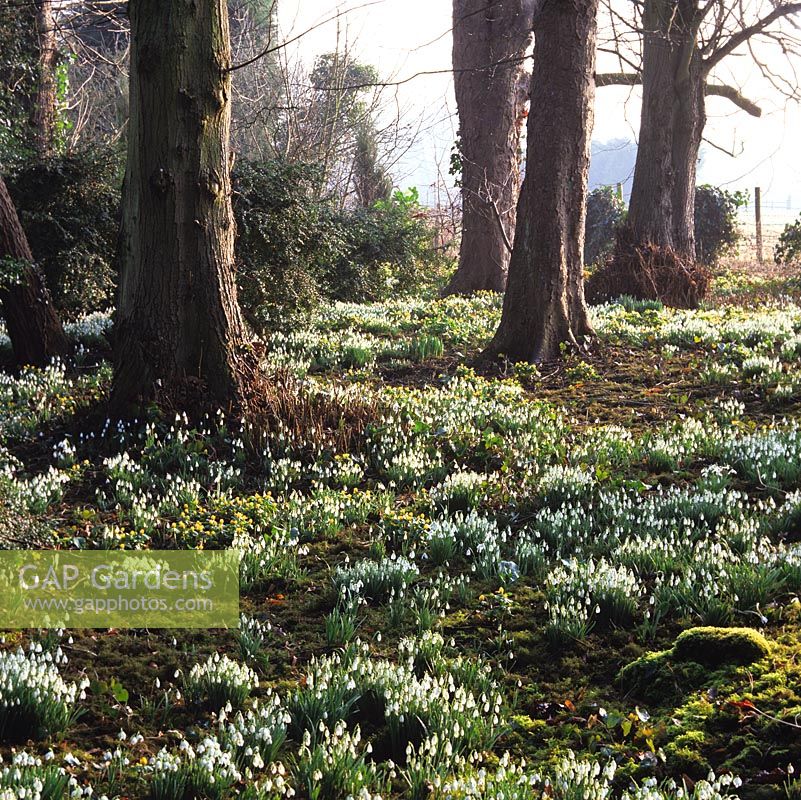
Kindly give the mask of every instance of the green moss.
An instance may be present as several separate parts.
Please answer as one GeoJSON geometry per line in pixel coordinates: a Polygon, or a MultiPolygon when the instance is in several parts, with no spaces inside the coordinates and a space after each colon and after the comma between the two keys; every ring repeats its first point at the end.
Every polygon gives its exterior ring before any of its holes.
{"type": "Polygon", "coordinates": [[[671,650],[648,653],[625,666],[619,672],[616,680],[623,690],[640,697],[660,703],[682,695],[687,690],[699,684],[705,677],[706,671],[701,665],[692,663],[676,664],[671,650]]]}
{"type": "Polygon", "coordinates": [[[716,714],[716,708],[706,696],[696,696],[674,710],[672,717],[674,724],[671,728],[675,735],[690,730],[696,729],[716,714]]]}
{"type": "Polygon", "coordinates": [[[529,630],[524,630],[520,631],[515,631],[511,633],[514,643],[516,648],[528,648],[537,644],[538,640],[534,633],[529,630]]]}
{"type": "Polygon", "coordinates": [[[666,762],[666,767],[669,773],[678,775],[685,774],[694,779],[704,778],[710,772],[710,764],[700,753],[687,747],[681,747],[672,742],[665,746],[664,751],[666,762]]]}
{"type": "Polygon", "coordinates": [[[547,726],[546,720],[536,720],[527,715],[519,714],[521,715],[513,715],[510,720],[511,724],[518,728],[520,730],[529,733],[547,726]]]}
{"type": "Polygon", "coordinates": [[[708,666],[720,666],[726,664],[749,664],[760,660],[771,652],[770,643],[758,632],[749,628],[732,628],[698,627],[686,630],[677,637],[673,650],[673,657],[675,661],[687,662],[691,661],[708,666]]]}
{"type": "Polygon", "coordinates": [[[442,621],[441,626],[443,631],[457,630],[458,631],[465,628],[469,628],[473,626],[472,617],[472,613],[466,609],[459,609],[450,614],[442,621]]]}
{"type": "Polygon", "coordinates": [[[664,669],[670,658],[670,651],[657,651],[645,655],[624,666],[619,672],[617,679],[620,684],[625,687],[630,687],[636,691],[646,685],[664,669]]]}
{"type": "Polygon", "coordinates": [[[648,653],[623,667],[617,675],[617,682],[625,691],[656,702],[664,703],[682,696],[706,683],[718,685],[724,679],[731,678],[731,670],[737,666],[759,661],[771,652],[771,645],[759,632],[746,628],[727,628],[699,627],[690,629],[680,634],[671,649],[648,653]],[[722,669],[713,681],[709,673],[709,667],[722,669]]]}
{"type": "Polygon", "coordinates": [[[699,730],[691,730],[677,736],[673,741],[673,745],[677,747],[702,747],[706,742],[706,736],[704,732],[699,730]]]}
{"type": "Polygon", "coordinates": [[[745,771],[751,771],[754,767],[762,764],[764,757],[763,748],[755,743],[751,743],[742,747],[733,758],[729,759],[727,763],[727,767],[732,770],[745,771]]]}

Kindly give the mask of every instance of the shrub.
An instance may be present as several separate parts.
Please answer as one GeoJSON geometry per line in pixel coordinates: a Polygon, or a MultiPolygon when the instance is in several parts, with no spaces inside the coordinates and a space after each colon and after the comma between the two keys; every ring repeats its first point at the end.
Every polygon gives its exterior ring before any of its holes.
{"type": "Polygon", "coordinates": [[[406,293],[413,289],[432,288],[443,278],[442,267],[433,248],[434,232],[425,211],[420,205],[418,192],[414,188],[406,192],[396,191],[388,201],[379,201],[369,208],[345,212],[340,218],[346,237],[347,247],[327,273],[327,283],[332,299],[361,302],[382,300],[395,293],[406,293]]]}
{"type": "Polygon", "coordinates": [[[233,204],[237,227],[237,254],[240,300],[244,312],[255,331],[262,332],[285,326],[308,313],[325,294],[324,281],[326,266],[336,261],[345,250],[344,232],[327,203],[318,197],[319,170],[311,165],[272,160],[259,163],[242,163],[233,174],[233,204]]]}
{"type": "Polygon", "coordinates": [[[696,258],[705,265],[714,265],[723,257],[729,254],[737,244],[741,237],[737,219],[737,211],[747,203],[747,194],[742,192],[731,192],[708,185],[703,185],[696,188],[695,203],[695,226],[696,258]]]}
{"type": "Polygon", "coordinates": [[[101,311],[113,305],[116,279],[115,256],[119,226],[121,160],[114,151],[95,149],[23,163],[9,177],[7,183],[35,258],[42,268],[55,305],[64,316],[72,319],[97,311],[101,311]]]}
{"type": "Polygon", "coordinates": [[[443,278],[443,262],[433,245],[434,231],[415,191],[397,192],[389,200],[377,202],[369,208],[339,209],[332,200],[320,199],[318,167],[275,160],[261,163],[245,163],[234,173],[234,210],[238,228],[237,251],[240,297],[245,314],[256,331],[265,332],[293,325],[323,300],[368,301],[385,299],[392,293],[435,287],[443,278]]]}
{"type": "Polygon", "coordinates": [[[784,229],[780,236],[774,251],[774,259],[777,264],[796,264],[801,262],[801,215],[796,221],[787,225],[784,229]]]}
{"type": "Polygon", "coordinates": [[[637,241],[630,230],[623,228],[617,234],[615,257],[596,269],[585,283],[585,296],[589,304],[605,302],[624,295],[643,300],[657,301],[676,308],[696,308],[708,292],[712,274],[699,262],[683,258],[671,248],[662,248],[649,243],[643,244],[637,241]]]}
{"type": "Polygon", "coordinates": [[[626,215],[625,202],[617,196],[612,187],[598,187],[589,193],[587,201],[587,215],[585,227],[584,261],[586,265],[596,264],[604,260],[612,251],[614,247],[616,230],[624,221],[626,215]]]}
{"type": "Polygon", "coordinates": [[[585,247],[585,263],[597,263],[615,247],[616,258],[595,270],[585,285],[585,296],[591,304],[608,301],[625,294],[637,299],[660,301],[677,308],[696,308],[708,292],[711,274],[705,265],[714,265],[735,247],[741,237],[737,220],[737,212],[748,200],[743,192],[732,192],[709,186],[699,186],[696,191],[695,217],[696,262],[684,258],[674,250],[636,241],[629,230],[621,229],[622,211],[615,222],[611,221],[617,200],[610,189],[594,190],[588,201],[587,237],[585,247]],[[621,230],[615,243],[614,238],[616,228],[621,230]],[[589,247],[598,248],[598,254],[588,251],[589,247]]]}

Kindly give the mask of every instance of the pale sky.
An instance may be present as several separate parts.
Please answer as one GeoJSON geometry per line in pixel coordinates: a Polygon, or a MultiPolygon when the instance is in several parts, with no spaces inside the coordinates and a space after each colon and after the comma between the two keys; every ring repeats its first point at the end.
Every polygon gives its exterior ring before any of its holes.
{"type": "MultiPolygon", "coordinates": [[[[449,70],[451,55],[451,0],[280,0],[279,17],[284,37],[296,35],[335,15],[338,9],[351,9],[338,21],[323,25],[299,40],[296,46],[305,58],[335,49],[338,34],[363,62],[375,64],[384,79],[403,80],[419,72],[442,71],[446,74],[421,76],[397,88],[398,99],[411,118],[420,119],[423,131],[413,152],[404,158],[395,173],[401,186],[417,185],[423,195],[425,187],[436,180],[438,159],[447,174],[447,157],[455,135],[455,104],[449,70]]],[[[738,81],[747,96],[763,106],[763,117],[756,119],[738,110],[723,98],[709,98],[706,137],[720,147],[738,154],[736,159],[705,144],[699,180],[732,189],[749,189],[760,184],[767,202],[785,206],[791,196],[795,216],[801,207],[801,159],[798,154],[801,129],[801,108],[776,95],[748,65],[747,59],[738,59],[738,81]]],[[[636,138],[640,109],[637,89],[611,87],[598,90],[594,139],[602,142],[614,138],[636,138]]],[[[612,65],[599,64],[599,71],[616,68],[612,65]]]]}

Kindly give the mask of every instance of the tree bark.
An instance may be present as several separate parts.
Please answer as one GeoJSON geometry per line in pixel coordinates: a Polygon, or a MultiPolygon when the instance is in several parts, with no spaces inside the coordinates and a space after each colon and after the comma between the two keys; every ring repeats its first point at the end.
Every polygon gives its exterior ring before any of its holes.
{"type": "Polygon", "coordinates": [[[690,262],[696,261],[695,232],[695,201],[699,153],[706,121],[705,98],[705,77],[700,53],[693,40],[691,51],[685,55],[676,81],[675,92],[675,127],[672,152],[672,159],[674,179],[672,203],[673,247],[680,256],[690,262]]]}
{"type": "Polygon", "coordinates": [[[41,273],[34,263],[28,242],[5,183],[0,176],[0,268],[2,272],[0,279],[0,297],[7,330],[16,362],[21,366],[29,364],[44,367],[51,359],[68,355],[70,345],[52,303],[41,273]]]}
{"type": "Polygon", "coordinates": [[[503,354],[514,361],[540,362],[558,357],[562,343],[576,347],[592,333],[584,298],[582,264],[591,133],[593,128],[594,78],[598,0],[546,0],[534,21],[535,42],[526,168],[517,214],[517,229],[500,325],[487,351],[491,355],[503,354]]]}
{"type": "Polygon", "coordinates": [[[626,241],[674,251],[679,257],[690,262],[695,261],[694,214],[697,163],[705,120],[705,77],[701,54],[696,45],[694,22],[697,12],[696,0],[647,0],[644,18],[643,69],[642,73],[643,97],[640,132],[628,219],[629,236],[626,241]]]}
{"type": "Polygon", "coordinates": [[[132,33],[129,140],[123,211],[122,267],[119,294],[112,407],[117,411],[127,411],[131,405],[159,397],[189,398],[185,391],[188,385],[202,386],[204,399],[223,406],[242,402],[242,372],[245,331],[238,305],[234,269],[234,223],[231,205],[229,133],[230,121],[230,45],[226,0],[131,0],[130,11],[132,33]]]}
{"type": "Polygon", "coordinates": [[[36,95],[33,103],[31,124],[34,132],[34,142],[37,155],[42,158],[49,156],[54,152],[57,111],[57,90],[56,71],[58,56],[53,8],[53,0],[36,0],[35,5],[36,17],[35,21],[39,55],[36,95]]]}
{"type": "Polygon", "coordinates": [[[453,62],[461,147],[462,177],[462,238],[458,268],[444,294],[465,293],[481,290],[503,291],[515,229],[515,212],[520,186],[520,144],[527,97],[523,60],[531,41],[533,3],[529,0],[453,0],[453,62]]]}

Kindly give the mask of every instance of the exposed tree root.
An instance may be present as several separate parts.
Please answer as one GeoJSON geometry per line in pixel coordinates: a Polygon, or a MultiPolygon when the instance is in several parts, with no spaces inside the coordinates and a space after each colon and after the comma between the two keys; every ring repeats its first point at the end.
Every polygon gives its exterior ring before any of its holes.
{"type": "Polygon", "coordinates": [[[585,284],[585,295],[589,303],[596,304],[626,295],[645,300],[658,300],[669,306],[679,308],[696,308],[708,293],[711,281],[711,274],[707,268],[697,262],[685,259],[670,248],[663,248],[650,244],[640,244],[632,241],[625,231],[618,234],[616,253],[607,263],[592,274],[585,284]]]}

